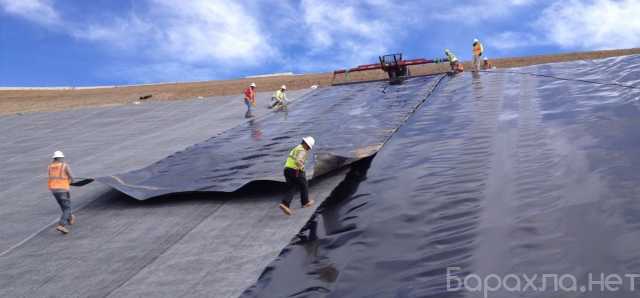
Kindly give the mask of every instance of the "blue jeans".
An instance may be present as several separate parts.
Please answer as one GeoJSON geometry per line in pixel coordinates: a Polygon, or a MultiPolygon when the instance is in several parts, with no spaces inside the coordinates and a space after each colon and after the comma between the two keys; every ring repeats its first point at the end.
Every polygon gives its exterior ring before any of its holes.
{"type": "Polygon", "coordinates": [[[252,110],[252,103],[248,100],[245,99],[244,101],[246,106],[247,106],[247,112],[245,114],[245,118],[248,118],[253,117],[252,110]]]}
{"type": "Polygon", "coordinates": [[[59,221],[59,224],[64,226],[65,225],[70,224],[71,214],[71,210],[70,193],[68,192],[52,192],[52,193],[60,207],[62,211],[62,213],[61,217],[59,221]]]}

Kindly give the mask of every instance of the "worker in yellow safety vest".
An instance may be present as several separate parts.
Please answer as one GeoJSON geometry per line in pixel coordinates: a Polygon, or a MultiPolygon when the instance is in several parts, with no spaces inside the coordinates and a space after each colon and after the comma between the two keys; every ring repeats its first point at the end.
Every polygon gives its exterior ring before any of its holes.
{"type": "Polygon", "coordinates": [[[472,46],[473,58],[473,63],[472,61],[473,67],[473,71],[478,71],[480,70],[481,62],[481,57],[484,51],[482,43],[477,39],[474,39],[472,46]]]}
{"type": "Polygon", "coordinates": [[[461,63],[459,63],[459,61],[457,57],[448,49],[445,49],[445,54],[450,64],[451,70],[451,72],[455,73],[464,71],[463,70],[463,67],[461,63]]]}
{"type": "Polygon", "coordinates": [[[309,136],[303,138],[301,143],[295,147],[290,151],[285,164],[284,175],[289,189],[286,197],[279,203],[279,208],[287,215],[292,215],[293,212],[290,208],[290,204],[293,199],[295,188],[299,188],[300,194],[301,204],[303,208],[307,208],[313,206],[315,200],[310,200],[308,194],[308,185],[305,170],[305,164],[307,157],[309,151],[313,148],[315,141],[313,137],[309,136]]]}
{"type": "Polygon", "coordinates": [[[62,211],[62,215],[56,227],[56,230],[64,234],[70,233],[66,226],[75,224],[76,218],[71,212],[70,193],[70,186],[73,180],[70,167],[64,160],[64,155],[62,151],[57,151],[52,156],[53,160],[48,167],[48,187],[54,196],[62,211]]]}
{"type": "Polygon", "coordinates": [[[272,97],[272,103],[270,107],[270,108],[274,108],[278,109],[281,108],[285,108],[287,107],[288,99],[286,95],[286,89],[287,89],[286,85],[282,85],[281,88],[276,91],[272,97]]]}

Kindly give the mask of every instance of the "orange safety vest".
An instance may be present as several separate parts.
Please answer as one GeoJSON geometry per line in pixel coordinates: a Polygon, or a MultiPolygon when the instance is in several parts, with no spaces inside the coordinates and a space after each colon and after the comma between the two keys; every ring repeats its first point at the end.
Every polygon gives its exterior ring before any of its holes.
{"type": "Polygon", "coordinates": [[[70,187],[70,178],[67,174],[66,168],[66,164],[62,162],[54,162],[49,165],[48,170],[48,186],[49,190],[62,190],[69,191],[70,187]]]}
{"type": "Polygon", "coordinates": [[[483,51],[483,47],[481,43],[479,42],[477,42],[473,47],[473,54],[476,56],[480,56],[480,55],[483,51]]]}

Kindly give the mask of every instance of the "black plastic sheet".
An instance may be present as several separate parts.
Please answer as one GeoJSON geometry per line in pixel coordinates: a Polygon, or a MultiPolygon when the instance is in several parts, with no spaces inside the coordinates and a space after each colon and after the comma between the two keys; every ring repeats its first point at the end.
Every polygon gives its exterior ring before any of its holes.
{"type": "Polygon", "coordinates": [[[386,82],[376,82],[323,88],[290,104],[288,113],[272,113],[260,119],[254,119],[203,142],[176,153],[145,168],[126,173],[96,179],[139,200],[177,193],[216,191],[227,192],[234,191],[251,182],[264,180],[285,182],[282,173],[287,152],[300,142],[302,137],[310,135],[316,139],[314,154],[306,168],[309,178],[316,177],[377,152],[382,145],[426,98],[442,76],[413,78],[400,85],[390,85],[386,82]]]}
{"type": "MultiPolygon", "coordinates": [[[[640,124],[639,89],[496,71],[477,75],[464,74],[438,86],[431,97],[385,145],[370,164],[355,164],[349,176],[321,206],[306,227],[263,273],[255,285],[244,293],[242,297],[487,297],[475,284],[463,290],[447,289],[447,270],[460,279],[473,274],[483,279],[492,274],[502,278],[513,273],[521,282],[519,291],[510,291],[503,287],[489,292],[488,297],[637,297],[638,283],[633,291],[627,274],[640,274],[640,124]],[[625,279],[618,291],[601,291],[598,284],[589,291],[589,273],[599,282],[601,275],[617,274],[625,279]],[[576,291],[554,291],[553,279],[566,274],[576,279],[576,291]],[[526,279],[535,275],[534,288],[523,289],[526,279]],[[546,288],[542,288],[542,274],[550,274],[546,288]]],[[[635,84],[640,77],[637,71],[640,61],[636,56],[594,62],[591,69],[584,66],[585,62],[552,64],[518,70],[549,75],[583,77],[586,73],[601,82],[608,82],[611,72],[620,84],[635,84]]],[[[516,287],[512,278],[510,288],[516,287]]]]}

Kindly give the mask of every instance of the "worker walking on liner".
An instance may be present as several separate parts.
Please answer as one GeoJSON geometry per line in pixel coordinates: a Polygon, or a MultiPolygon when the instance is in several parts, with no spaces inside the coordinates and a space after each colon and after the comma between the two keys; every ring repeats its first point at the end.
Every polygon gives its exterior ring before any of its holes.
{"type": "Polygon", "coordinates": [[[256,107],[256,98],[255,100],[256,91],[255,93],[256,84],[252,82],[244,91],[244,100],[245,104],[247,107],[247,111],[245,114],[245,118],[250,118],[255,116],[252,113],[252,107],[256,107]]]}
{"type": "Polygon", "coordinates": [[[276,91],[272,97],[272,103],[270,107],[270,108],[278,110],[281,109],[286,109],[288,101],[288,99],[286,95],[286,89],[287,89],[286,85],[282,85],[281,88],[276,91]]]}
{"type": "Polygon", "coordinates": [[[300,192],[301,205],[304,209],[313,206],[314,200],[309,200],[308,189],[308,184],[305,171],[305,164],[309,151],[313,148],[315,141],[313,137],[309,136],[303,138],[301,143],[295,147],[290,151],[285,164],[284,175],[289,189],[287,195],[278,206],[287,215],[292,215],[293,211],[291,209],[290,204],[293,199],[296,187],[300,192]]]}
{"type": "Polygon", "coordinates": [[[73,178],[70,167],[64,160],[64,155],[62,151],[57,151],[52,155],[53,160],[48,167],[48,187],[61,208],[62,214],[57,226],[56,225],[56,230],[64,234],[70,233],[67,226],[75,224],[76,218],[71,212],[70,186],[73,181],[73,178]]]}
{"type": "Polygon", "coordinates": [[[482,43],[477,39],[474,39],[472,46],[473,60],[472,62],[473,66],[473,71],[479,71],[481,66],[481,55],[482,57],[484,51],[482,43]]]}
{"type": "Polygon", "coordinates": [[[445,49],[445,54],[450,64],[452,74],[453,73],[458,73],[463,71],[463,67],[456,56],[448,49],[445,49]]]}

